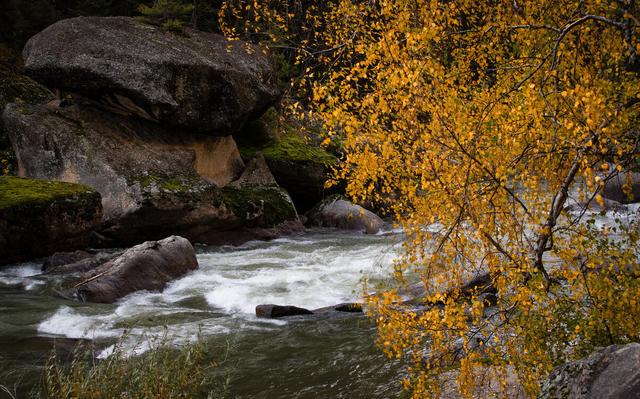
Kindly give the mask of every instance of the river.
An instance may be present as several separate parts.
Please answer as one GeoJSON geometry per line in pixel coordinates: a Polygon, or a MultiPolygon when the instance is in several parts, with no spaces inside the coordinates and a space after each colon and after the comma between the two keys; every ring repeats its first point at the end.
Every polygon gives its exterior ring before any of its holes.
{"type": "Polygon", "coordinates": [[[375,345],[375,328],[365,316],[349,314],[342,317],[301,317],[273,320],[255,318],[255,305],[269,303],[292,305],[312,309],[361,299],[364,278],[374,284],[389,278],[390,264],[400,249],[398,236],[391,234],[370,235],[318,230],[313,230],[304,235],[265,242],[250,242],[241,246],[197,247],[199,269],[173,282],[162,292],[140,292],[129,295],[113,305],[80,303],[63,299],[55,294],[61,278],[40,275],[40,263],[26,263],[0,269],[0,360],[3,365],[0,384],[20,386],[19,394],[35,384],[53,347],[69,351],[80,340],[92,340],[101,350],[100,356],[108,356],[114,341],[126,333],[125,345],[130,352],[143,351],[147,342],[163,335],[176,344],[202,338],[213,347],[225,352],[226,359],[215,372],[229,380],[227,398],[396,398],[400,391],[401,365],[388,361],[375,345]]]}

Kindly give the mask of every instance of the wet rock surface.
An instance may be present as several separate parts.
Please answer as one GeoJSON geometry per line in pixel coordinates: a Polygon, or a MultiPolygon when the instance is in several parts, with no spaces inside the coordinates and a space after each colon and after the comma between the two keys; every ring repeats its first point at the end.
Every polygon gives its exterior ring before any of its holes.
{"type": "Polygon", "coordinates": [[[42,269],[44,274],[65,274],[82,273],[90,271],[107,262],[121,255],[124,251],[112,252],[107,252],[89,253],[85,251],[77,251],[73,253],[58,253],[47,259],[43,264],[42,269]]]}
{"type": "Polygon", "coordinates": [[[601,191],[601,194],[603,198],[624,204],[640,202],[640,173],[632,172],[627,172],[618,174],[607,181],[601,191]]]}
{"type": "Polygon", "coordinates": [[[383,220],[374,213],[348,201],[338,196],[334,196],[323,201],[306,214],[308,218],[307,224],[313,226],[337,228],[341,229],[362,231],[368,234],[377,234],[384,225],[383,220]]]}
{"type": "Polygon", "coordinates": [[[67,293],[72,296],[83,301],[92,302],[111,303],[135,291],[142,290],[161,291],[167,283],[199,267],[193,246],[186,238],[176,236],[172,236],[159,241],[149,241],[126,250],[119,256],[101,265],[83,276],[67,293]]]}
{"type": "Polygon", "coordinates": [[[260,318],[279,318],[291,316],[306,315],[311,315],[314,313],[307,309],[294,306],[286,305],[264,304],[256,306],[256,316],[260,318]]]}

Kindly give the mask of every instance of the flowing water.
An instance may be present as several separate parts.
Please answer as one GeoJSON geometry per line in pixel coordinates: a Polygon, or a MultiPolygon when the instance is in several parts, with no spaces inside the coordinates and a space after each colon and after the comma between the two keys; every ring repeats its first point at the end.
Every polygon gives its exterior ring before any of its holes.
{"type": "Polygon", "coordinates": [[[79,340],[91,340],[101,344],[101,356],[107,356],[112,348],[111,344],[126,331],[128,350],[143,351],[148,340],[164,334],[177,344],[202,338],[216,348],[225,348],[226,359],[216,372],[229,379],[228,398],[383,398],[398,397],[401,366],[388,361],[374,345],[375,328],[365,316],[349,314],[342,317],[306,317],[272,320],[255,318],[255,305],[267,303],[294,305],[310,309],[361,300],[363,279],[374,282],[388,278],[389,265],[399,250],[399,238],[392,234],[371,236],[327,231],[312,231],[302,236],[265,242],[251,242],[238,247],[197,247],[199,269],[173,282],[162,292],[137,292],[112,305],[80,303],[63,299],[55,294],[60,278],[40,275],[40,264],[31,263],[0,269],[0,361],[3,365],[5,385],[17,383],[24,389],[34,384],[52,347],[71,347],[79,340]]]}

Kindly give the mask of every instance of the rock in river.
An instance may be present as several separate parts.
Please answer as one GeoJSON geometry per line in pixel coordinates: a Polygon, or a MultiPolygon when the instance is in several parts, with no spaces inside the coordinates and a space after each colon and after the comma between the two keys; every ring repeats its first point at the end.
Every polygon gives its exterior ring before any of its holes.
{"type": "Polygon", "coordinates": [[[286,305],[288,306],[269,304],[264,304],[256,306],[256,316],[260,318],[277,318],[300,315],[310,315],[314,313],[307,309],[294,306],[286,305]]]}
{"type": "Polygon", "coordinates": [[[100,222],[102,211],[100,194],[86,186],[54,181],[47,181],[5,176],[0,178],[0,264],[15,262],[52,254],[57,251],[72,250],[85,247],[88,243],[91,232],[100,222]]]}
{"type": "Polygon", "coordinates": [[[193,246],[187,239],[176,236],[172,236],[159,241],[149,241],[129,249],[116,258],[103,264],[84,276],[71,290],[70,294],[84,301],[92,302],[111,303],[122,297],[139,290],[162,290],[168,282],[198,268],[198,264],[193,246]]]}
{"type": "Polygon", "coordinates": [[[103,105],[112,111],[135,115],[150,120],[200,131],[208,134],[231,133],[237,130],[248,120],[258,118],[279,96],[274,73],[267,58],[259,48],[245,42],[229,40],[218,34],[187,30],[182,34],[174,34],[127,17],[78,17],[57,22],[31,38],[23,50],[25,69],[29,75],[50,87],[76,92],[95,98],[100,97],[103,105]]]}
{"type": "Polygon", "coordinates": [[[308,218],[308,224],[324,227],[330,227],[349,230],[357,230],[365,232],[368,234],[374,234],[380,231],[384,224],[381,218],[372,212],[341,198],[338,196],[333,196],[323,201],[307,213],[308,218]]]}
{"type": "Polygon", "coordinates": [[[616,201],[623,204],[638,202],[640,201],[640,173],[634,172],[628,172],[624,173],[621,173],[608,180],[602,190],[601,195],[606,199],[616,201]]]}

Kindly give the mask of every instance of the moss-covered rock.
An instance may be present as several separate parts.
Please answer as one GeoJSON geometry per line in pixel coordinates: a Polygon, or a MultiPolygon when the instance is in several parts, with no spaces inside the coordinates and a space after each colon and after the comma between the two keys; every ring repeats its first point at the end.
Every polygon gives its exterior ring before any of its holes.
{"type": "Polygon", "coordinates": [[[261,120],[254,122],[245,128],[239,137],[240,149],[243,158],[253,157],[257,153],[263,154],[267,164],[278,184],[290,194],[299,212],[305,212],[328,194],[324,186],[332,167],[338,164],[337,157],[321,148],[311,135],[306,135],[299,132],[304,129],[291,122],[277,120],[269,111],[261,120]]]}
{"type": "Polygon", "coordinates": [[[296,210],[290,198],[285,191],[275,185],[269,187],[250,187],[240,188],[226,187],[222,189],[222,197],[224,202],[232,211],[237,216],[244,220],[245,225],[251,225],[263,227],[271,227],[289,220],[297,219],[296,210]]]}
{"type": "Polygon", "coordinates": [[[77,184],[5,176],[0,178],[0,264],[25,260],[48,255],[57,251],[68,251],[84,247],[88,244],[90,232],[101,222],[102,210],[100,194],[85,186],[77,184]]]}

